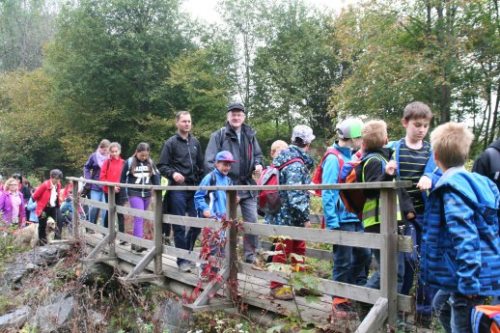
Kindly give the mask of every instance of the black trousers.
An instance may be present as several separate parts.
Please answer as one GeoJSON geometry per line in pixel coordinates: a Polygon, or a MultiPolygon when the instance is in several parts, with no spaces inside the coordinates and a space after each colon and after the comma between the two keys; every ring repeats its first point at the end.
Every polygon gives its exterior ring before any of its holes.
{"type": "Polygon", "coordinates": [[[51,216],[57,224],[57,228],[59,229],[59,234],[62,227],[62,221],[59,221],[58,217],[59,215],[59,207],[52,207],[48,206],[44,208],[44,209],[38,218],[39,218],[38,228],[39,242],[40,245],[44,245],[47,244],[47,233],[46,235],[47,219],[51,216]]]}

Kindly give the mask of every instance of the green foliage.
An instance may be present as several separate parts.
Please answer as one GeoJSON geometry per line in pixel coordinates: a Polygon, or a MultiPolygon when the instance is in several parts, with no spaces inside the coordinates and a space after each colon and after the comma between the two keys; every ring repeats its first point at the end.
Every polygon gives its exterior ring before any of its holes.
{"type": "MultiPolygon", "coordinates": [[[[65,6],[59,15],[58,30],[54,41],[48,49],[46,70],[54,77],[55,98],[61,105],[69,131],[63,139],[69,151],[83,147],[89,154],[102,137],[121,142],[124,148],[124,154],[131,153],[137,143],[138,134],[149,130],[150,120],[158,117],[172,119],[176,108],[174,92],[166,84],[170,71],[171,62],[182,53],[192,48],[191,43],[183,36],[183,18],[178,10],[178,0],[124,0],[96,1],[84,0],[74,7],[65,6]]],[[[163,131],[148,136],[156,136],[152,144],[159,146],[165,136],[163,131]]]]}

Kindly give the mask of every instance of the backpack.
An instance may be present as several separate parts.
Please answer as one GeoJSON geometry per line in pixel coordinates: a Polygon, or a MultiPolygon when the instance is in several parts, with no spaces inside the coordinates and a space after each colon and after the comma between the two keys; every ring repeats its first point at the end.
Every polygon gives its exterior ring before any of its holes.
{"type": "MultiPolygon", "coordinates": [[[[387,162],[380,154],[375,153],[371,153],[358,160],[346,162],[340,172],[339,179],[339,183],[355,183],[363,180],[363,176],[362,174],[364,163],[372,158],[376,158],[382,162],[382,172],[385,172],[385,166],[387,162]]],[[[363,189],[353,189],[351,190],[344,190],[340,191],[340,197],[343,202],[346,209],[350,212],[357,214],[360,219],[362,218],[362,214],[365,202],[366,202],[366,197],[363,189]]]]}
{"type": "MultiPolygon", "coordinates": [[[[281,207],[281,201],[278,190],[272,189],[274,190],[261,190],[257,198],[257,202],[259,214],[276,214],[280,211],[281,207]]],[[[280,171],[285,167],[295,162],[298,162],[304,165],[304,161],[300,158],[294,158],[276,168],[272,163],[269,167],[262,171],[261,175],[256,183],[259,185],[279,185],[279,181],[280,171]]]]}
{"type": "MultiPolygon", "coordinates": [[[[323,167],[324,161],[329,155],[335,155],[337,158],[339,162],[339,170],[342,170],[344,163],[344,161],[340,155],[340,152],[336,149],[332,147],[329,147],[326,151],[324,155],[322,157],[318,165],[314,171],[311,181],[311,184],[322,184],[323,167]]],[[[322,190],[318,189],[314,189],[314,195],[321,197],[322,195],[322,190]]]]}
{"type": "Polygon", "coordinates": [[[479,305],[474,307],[471,313],[471,325],[473,333],[500,333],[500,305],[479,305]]]}

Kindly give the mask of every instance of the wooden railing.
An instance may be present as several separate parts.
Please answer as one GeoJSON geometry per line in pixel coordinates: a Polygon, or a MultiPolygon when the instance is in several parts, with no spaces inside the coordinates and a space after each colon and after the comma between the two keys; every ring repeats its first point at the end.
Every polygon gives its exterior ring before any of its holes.
{"type": "MultiPolygon", "coordinates": [[[[412,311],[412,297],[397,294],[397,265],[398,252],[412,252],[412,246],[410,237],[398,236],[396,192],[397,188],[410,186],[409,182],[384,182],[324,185],[237,186],[148,186],[84,180],[88,184],[107,185],[109,190],[108,195],[108,204],[78,197],[77,190],[73,191],[73,206],[74,236],[78,239],[81,227],[105,234],[104,239],[98,243],[84,260],[88,262],[116,260],[115,240],[119,239],[148,249],[144,256],[123,280],[131,282],[142,282],[162,277],[162,253],[200,263],[206,262],[199,258],[197,253],[164,245],[162,241],[162,224],[167,223],[199,228],[208,227],[219,229],[220,224],[212,219],[162,214],[162,190],[181,191],[212,190],[222,190],[227,192],[227,215],[229,220],[237,221],[237,190],[260,190],[264,189],[293,190],[333,189],[338,190],[361,189],[380,189],[381,234],[340,231],[328,231],[312,228],[307,229],[294,227],[242,222],[244,233],[269,237],[280,235],[300,240],[315,242],[375,249],[380,249],[380,290],[374,289],[328,280],[321,278],[317,289],[327,295],[343,297],[374,305],[357,330],[357,332],[373,332],[386,325],[391,328],[395,329],[398,310],[408,312],[412,311]],[[114,186],[118,186],[123,190],[130,187],[151,190],[156,203],[154,211],[145,211],[116,205],[114,186]],[[115,212],[137,216],[154,221],[153,240],[142,239],[116,231],[116,216],[115,212]],[[108,229],[79,219],[78,208],[81,203],[108,211],[108,229]],[[150,261],[154,261],[154,274],[141,274],[150,261]],[[108,257],[96,257],[107,246],[108,257]]],[[[193,310],[206,307],[212,295],[225,285],[226,293],[230,300],[236,297],[235,292],[225,281],[235,281],[238,272],[272,281],[287,283],[289,276],[282,273],[255,270],[248,264],[238,261],[237,254],[237,225],[231,224],[228,233],[223,267],[220,273],[223,278],[223,282],[212,280],[191,306],[193,310]]],[[[82,178],[68,177],[76,190],[82,178]]]]}

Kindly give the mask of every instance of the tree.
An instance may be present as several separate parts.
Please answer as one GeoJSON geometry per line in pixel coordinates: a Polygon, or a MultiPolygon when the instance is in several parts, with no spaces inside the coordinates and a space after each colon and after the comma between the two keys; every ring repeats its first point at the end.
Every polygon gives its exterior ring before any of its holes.
{"type": "Polygon", "coordinates": [[[289,134],[296,122],[305,122],[310,124],[317,136],[325,138],[333,135],[331,119],[328,113],[328,104],[331,88],[340,82],[339,64],[337,60],[337,50],[332,38],[333,30],[330,13],[321,13],[308,7],[300,0],[277,4],[270,8],[267,16],[264,46],[258,47],[253,68],[256,88],[253,98],[253,104],[259,119],[267,122],[269,118],[274,120],[276,127],[276,137],[279,137],[280,124],[285,123],[289,134]]]}
{"type": "Polygon", "coordinates": [[[11,71],[17,69],[32,70],[41,66],[43,57],[42,50],[44,44],[50,40],[54,33],[55,23],[55,13],[57,10],[57,3],[53,1],[39,0],[4,0],[0,2],[0,71],[11,71]]]}
{"type": "MultiPolygon", "coordinates": [[[[158,119],[172,119],[175,111],[175,94],[166,83],[169,77],[171,64],[178,55],[194,47],[185,36],[183,30],[188,20],[179,14],[177,0],[81,0],[77,6],[64,6],[58,21],[58,30],[53,43],[48,47],[46,71],[54,78],[54,101],[61,105],[68,127],[68,131],[63,139],[67,144],[67,152],[84,149],[88,153],[102,137],[121,142],[124,147],[124,154],[131,153],[140,138],[156,138],[151,142],[152,150],[159,151],[164,134],[162,128],[155,126],[158,119]]],[[[75,165],[83,161],[75,161],[75,165]]]]}

